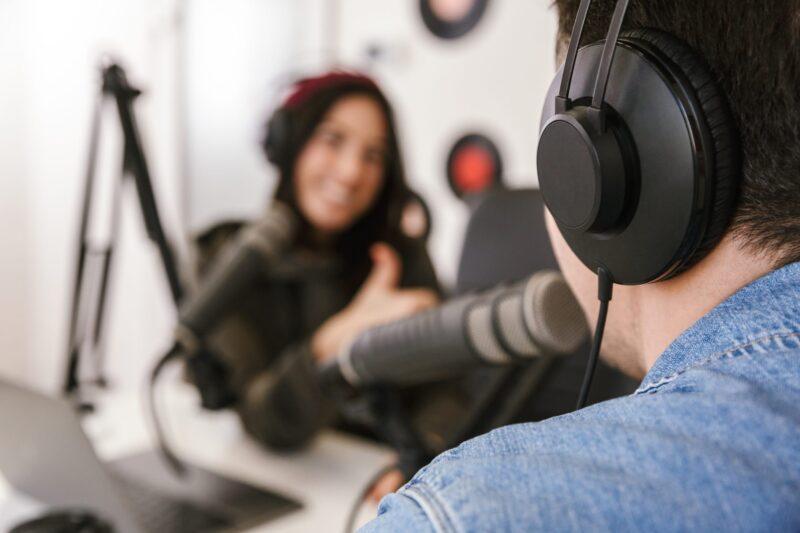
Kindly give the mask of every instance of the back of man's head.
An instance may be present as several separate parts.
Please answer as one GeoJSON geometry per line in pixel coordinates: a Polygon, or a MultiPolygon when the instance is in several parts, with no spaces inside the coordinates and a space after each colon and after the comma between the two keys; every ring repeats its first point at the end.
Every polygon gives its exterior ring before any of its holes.
{"type": "MultiPolygon", "coordinates": [[[[769,255],[779,266],[800,260],[800,109],[797,102],[800,89],[800,0],[631,0],[623,29],[652,28],[668,32],[687,43],[705,58],[727,96],[739,129],[742,151],[743,175],[736,212],[730,228],[737,240],[755,253],[769,255]]],[[[582,40],[582,44],[604,39],[616,0],[594,0],[590,9],[582,40]]],[[[553,0],[559,15],[559,50],[566,50],[580,0],[553,0]]]]}

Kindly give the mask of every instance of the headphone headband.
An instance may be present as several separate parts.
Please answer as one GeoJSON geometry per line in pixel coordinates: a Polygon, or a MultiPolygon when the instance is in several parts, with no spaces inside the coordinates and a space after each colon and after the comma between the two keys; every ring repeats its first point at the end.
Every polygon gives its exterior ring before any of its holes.
{"type": "Polygon", "coordinates": [[[543,111],[537,157],[537,167],[541,194],[568,245],[582,262],[593,271],[603,268],[615,284],[638,284],[669,278],[694,264],[719,241],[733,210],[740,168],[738,134],[725,98],[704,60],[679,39],[653,28],[620,33],[630,0],[616,0],[605,40],[580,46],[592,0],[580,0],[564,67],[551,85],[543,111]]]}
{"type": "MultiPolygon", "coordinates": [[[[611,68],[621,29],[630,0],[617,0],[611,22],[606,37],[595,81],[591,105],[587,108],[587,117],[598,131],[604,131],[606,126],[605,94],[611,72],[611,68]]],[[[572,33],[567,61],[559,92],[556,98],[556,108],[558,113],[564,113],[572,107],[572,102],[569,97],[569,90],[574,70],[579,45],[589,8],[592,0],[582,0],[572,33]]]]}

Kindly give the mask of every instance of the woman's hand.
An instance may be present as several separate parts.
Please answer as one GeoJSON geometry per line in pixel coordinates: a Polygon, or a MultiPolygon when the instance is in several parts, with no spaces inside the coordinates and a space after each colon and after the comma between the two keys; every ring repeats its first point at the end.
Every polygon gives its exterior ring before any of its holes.
{"type": "Polygon", "coordinates": [[[402,267],[399,255],[386,243],[377,243],[371,248],[370,253],[373,263],[373,268],[356,295],[347,307],[326,321],[312,337],[311,346],[313,354],[318,361],[324,361],[338,355],[340,351],[364,331],[375,326],[401,319],[438,304],[438,296],[429,289],[398,289],[402,267]]]}
{"type": "Polygon", "coordinates": [[[394,469],[383,475],[373,486],[367,494],[366,499],[377,505],[384,496],[397,490],[402,486],[405,481],[403,474],[399,469],[394,469]]]}

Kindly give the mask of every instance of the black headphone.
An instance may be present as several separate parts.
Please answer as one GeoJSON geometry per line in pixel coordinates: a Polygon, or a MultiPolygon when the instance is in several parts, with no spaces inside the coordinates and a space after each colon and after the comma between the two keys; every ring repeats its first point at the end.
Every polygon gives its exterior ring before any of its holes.
{"type": "Polygon", "coordinates": [[[263,141],[262,146],[269,162],[275,165],[279,168],[283,168],[291,154],[290,143],[292,136],[291,128],[292,122],[290,115],[290,110],[282,106],[274,111],[267,123],[266,132],[263,141]]]}
{"type": "Polygon", "coordinates": [[[268,161],[281,168],[285,167],[293,155],[292,146],[294,139],[293,124],[294,120],[292,111],[301,105],[318,92],[333,87],[343,85],[354,85],[373,90],[380,93],[380,89],[372,79],[364,74],[343,70],[332,70],[324,74],[297,79],[292,83],[290,91],[281,104],[273,113],[267,123],[266,132],[262,144],[263,149],[266,154],[268,161]]]}
{"type": "Polygon", "coordinates": [[[591,0],[581,0],[564,66],[551,84],[543,109],[537,155],[538,178],[543,198],[567,243],[582,262],[594,272],[604,271],[613,283],[632,285],[667,279],[694,265],[719,242],[732,215],[739,182],[741,159],[737,128],[724,94],[716,83],[705,61],[683,42],[671,35],[651,28],[620,32],[629,0],[617,1],[605,41],[600,41],[578,48],[591,0]]]}

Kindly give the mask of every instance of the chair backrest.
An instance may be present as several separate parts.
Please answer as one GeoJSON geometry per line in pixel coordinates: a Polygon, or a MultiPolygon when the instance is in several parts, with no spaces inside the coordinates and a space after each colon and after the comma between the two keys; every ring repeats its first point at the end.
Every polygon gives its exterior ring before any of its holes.
{"type": "MultiPolygon", "coordinates": [[[[455,289],[456,293],[489,288],[504,281],[520,279],[542,269],[559,269],[545,227],[543,201],[537,189],[497,189],[488,192],[474,201],[463,244],[455,289]]],[[[459,429],[451,435],[452,444],[512,422],[539,420],[568,412],[574,407],[588,354],[588,343],[569,356],[559,358],[545,357],[536,359],[521,367],[482,368],[471,372],[461,382],[471,398],[468,413],[459,429]]],[[[632,392],[636,383],[600,362],[589,401],[594,402],[632,392]]]]}
{"type": "Polygon", "coordinates": [[[558,269],[557,264],[550,245],[545,226],[541,193],[535,189],[517,189],[513,190],[497,188],[484,194],[474,205],[464,238],[456,283],[456,293],[472,290],[488,288],[502,281],[520,279],[541,269],[558,269]]]}

